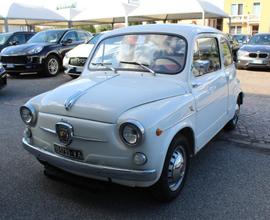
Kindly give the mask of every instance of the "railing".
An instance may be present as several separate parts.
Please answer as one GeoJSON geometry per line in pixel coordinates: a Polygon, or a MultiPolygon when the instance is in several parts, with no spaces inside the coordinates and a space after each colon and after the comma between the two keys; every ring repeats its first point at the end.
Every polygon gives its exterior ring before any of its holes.
{"type": "Polygon", "coordinates": [[[234,23],[254,23],[259,22],[260,18],[259,15],[251,14],[247,15],[230,15],[231,19],[231,22],[234,23]]]}

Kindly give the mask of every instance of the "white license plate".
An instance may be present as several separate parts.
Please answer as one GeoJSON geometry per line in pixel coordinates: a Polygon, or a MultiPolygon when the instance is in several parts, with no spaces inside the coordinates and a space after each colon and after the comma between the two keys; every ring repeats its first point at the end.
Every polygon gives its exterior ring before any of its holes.
{"type": "Polygon", "coordinates": [[[253,60],[252,63],[255,64],[263,64],[264,63],[263,60],[253,60]]]}
{"type": "Polygon", "coordinates": [[[6,67],[9,68],[14,68],[16,66],[13,64],[7,64],[6,67]]]}

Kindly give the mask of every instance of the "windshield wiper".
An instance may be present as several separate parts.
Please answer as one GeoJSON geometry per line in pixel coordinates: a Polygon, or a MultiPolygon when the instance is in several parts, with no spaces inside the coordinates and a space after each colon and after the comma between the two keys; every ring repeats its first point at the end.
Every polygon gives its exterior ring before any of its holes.
{"type": "Polygon", "coordinates": [[[126,64],[137,65],[141,67],[145,70],[151,73],[155,76],[156,76],[156,75],[155,71],[148,67],[147,68],[147,64],[143,64],[135,61],[120,61],[120,63],[126,64]]]}
{"type": "Polygon", "coordinates": [[[113,67],[107,65],[112,65],[112,63],[107,63],[100,62],[96,63],[90,63],[95,66],[95,65],[98,66],[102,66],[107,68],[111,70],[115,73],[117,73],[117,70],[113,67]]]}

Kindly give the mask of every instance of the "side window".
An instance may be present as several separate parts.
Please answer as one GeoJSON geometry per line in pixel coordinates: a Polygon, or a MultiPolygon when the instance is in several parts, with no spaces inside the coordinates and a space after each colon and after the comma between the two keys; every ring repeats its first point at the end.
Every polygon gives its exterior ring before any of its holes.
{"type": "Polygon", "coordinates": [[[233,62],[233,58],[232,54],[228,41],[224,38],[222,38],[221,41],[221,46],[222,54],[224,62],[224,65],[225,67],[231,65],[233,62]]]}
{"type": "Polygon", "coordinates": [[[12,42],[16,42],[16,44],[22,44],[26,42],[24,34],[16,34],[12,37],[11,37],[10,41],[12,42]]]}
{"type": "Polygon", "coordinates": [[[79,41],[77,35],[76,31],[71,31],[69,32],[64,36],[63,41],[65,41],[69,39],[70,39],[74,42],[75,42],[79,41]]]}
{"type": "Polygon", "coordinates": [[[81,32],[77,32],[78,34],[79,41],[84,41],[85,42],[89,41],[90,37],[90,35],[88,33],[80,31],[81,32]]]}
{"type": "Polygon", "coordinates": [[[216,38],[212,37],[203,37],[205,38],[200,38],[196,40],[196,44],[194,49],[193,60],[193,73],[195,77],[199,76],[216,71],[220,69],[221,69],[220,56],[219,52],[218,41],[216,38]]]}

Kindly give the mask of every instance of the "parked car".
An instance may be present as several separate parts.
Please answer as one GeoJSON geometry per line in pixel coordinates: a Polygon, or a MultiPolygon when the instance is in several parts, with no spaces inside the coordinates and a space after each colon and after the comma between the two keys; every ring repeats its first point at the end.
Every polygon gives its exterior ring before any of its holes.
{"type": "Polygon", "coordinates": [[[237,55],[238,56],[237,60],[237,67],[240,69],[246,69],[251,67],[260,68],[269,68],[270,66],[270,33],[265,33],[267,34],[257,34],[251,37],[250,41],[246,45],[242,46],[237,55]]]}
{"type": "Polygon", "coordinates": [[[29,32],[23,31],[25,32],[16,32],[4,33],[0,33],[0,51],[5,48],[9,46],[17,45],[26,43],[35,33],[33,32],[29,32]]]}
{"type": "Polygon", "coordinates": [[[7,81],[7,75],[5,69],[2,67],[0,67],[0,89],[4,87],[5,85],[6,87],[7,81]]]}
{"type": "Polygon", "coordinates": [[[95,46],[86,64],[87,66],[79,78],[48,92],[33,98],[20,108],[21,117],[26,126],[23,139],[24,148],[31,153],[43,164],[47,167],[56,167],[71,173],[133,187],[149,187],[158,198],[167,201],[176,197],[180,192],[184,184],[187,174],[191,157],[195,156],[199,150],[209,142],[224,126],[228,129],[233,129],[237,124],[240,106],[243,102],[243,94],[236,76],[236,71],[227,37],[215,29],[195,25],[173,24],[153,25],[136,26],[115,30],[103,35],[95,46]],[[113,55],[110,51],[113,47],[118,48],[113,55]]]}
{"type": "Polygon", "coordinates": [[[2,50],[0,56],[0,60],[7,72],[11,75],[19,75],[20,73],[31,72],[45,73],[48,76],[56,76],[59,72],[62,67],[62,61],[65,53],[72,49],[76,46],[89,40],[92,35],[88,32],[79,30],[71,29],[60,29],[56,30],[48,30],[40,32],[33,36],[26,44],[15,46],[8,47],[2,50]]]}
{"type": "Polygon", "coordinates": [[[237,41],[240,47],[241,47],[246,44],[247,44],[251,37],[250,35],[240,34],[235,34],[237,35],[232,35],[232,38],[237,41]]]}
{"type": "Polygon", "coordinates": [[[63,65],[65,69],[65,73],[73,78],[77,78],[82,72],[87,59],[92,49],[98,40],[102,35],[102,33],[100,33],[95,35],[85,44],[78,45],[78,46],[66,53],[66,54],[63,60],[63,65]]]}

